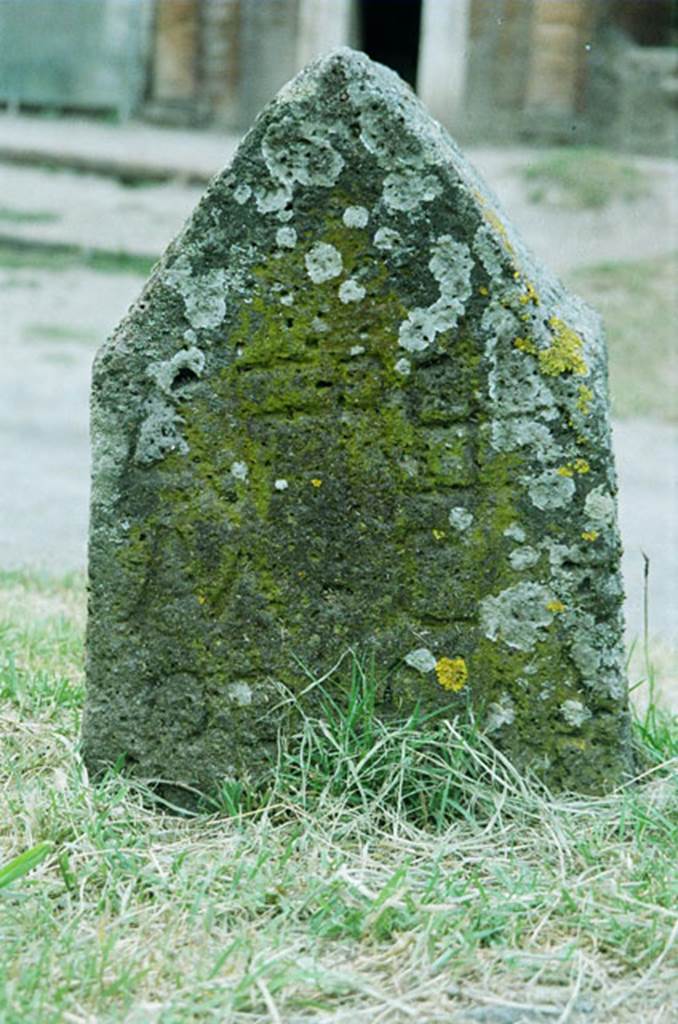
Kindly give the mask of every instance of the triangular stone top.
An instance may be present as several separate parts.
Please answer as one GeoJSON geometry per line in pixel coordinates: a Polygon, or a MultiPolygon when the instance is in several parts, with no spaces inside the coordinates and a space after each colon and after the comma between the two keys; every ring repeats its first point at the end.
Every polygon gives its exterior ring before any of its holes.
{"type": "Polygon", "coordinates": [[[348,649],[375,657],[377,714],[401,717],[417,706],[452,716],[472,712],[518,762],[536,764],[554,784],[597,790],[617,782],[630,763],[621,646],[619,548],[608,421],[605,348],[597,318],[535,263],[464,156],[397,75],[344,48],[311,65],[279,93],[245,137],[230,167],[214,179],[189,222],[156,268],[142,296],[96,359],[92,398],[93,482],[90,554],[91,594],[85,752],[93,768],[125,757],[137,773],[209,789],[226,775],[259,776],[273,765],[279,728],[294,728],[290,693],[312,710],[329,688],[339,700],[340,672],[315,686],[348,649]]]}

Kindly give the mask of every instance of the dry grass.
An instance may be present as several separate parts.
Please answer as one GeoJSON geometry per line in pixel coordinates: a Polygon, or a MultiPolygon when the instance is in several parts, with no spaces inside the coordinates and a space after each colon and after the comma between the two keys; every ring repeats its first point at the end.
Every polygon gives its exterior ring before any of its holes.
{"type": "Polygon", "coordinates": [[[520,170],[528,189],[528,198],[534,203],[551,203],[573,209],[601,209],[616,200],[632,202],[648,194],[650,188],[648,180],[641,170],[631,161],[609,151],[593,147],[580,146],[576,147],[553,148],[520,170]]]}
{"type": "Polygon", "coordinates": [[[568,275],[566,283],[597,309],[604,319],[608,342],[613,416],[618,417],[641,416],[672,422],[678,421],[678,350],[675,337],[676,316],[678,312],[678,296],[675,283],[678,270],[678,253],[672,253],[660,258],[640,261],[616,262],[580,268],[568,275]]]}
{"type": "Polygon", "coordinates": [[[223,798],[235,813],[190,819],[170,815],[144,801],[144,792],[115,775],[97,787],[89,786],[77,750],[82,684],[82,582],[62,586],[13,575],[0,580],[0,730],[0,865],[43,842],[48,854],[34,870],[0,887],[0,1020],[3,1024],[245,1022],[396,1024],[409,1021],[508,1024],[543,1021],[669,1024],[677,979],[676,848],[678,801],[669,758],[676,753],[676,730],[664,716],[646,717],[637,732],[650,757],[645,778],[604,799],[554,797],[516,774],[482,737],[460,724],[423,742],[404,727],[387,734],[374,721],[371,745],[362,743],[355,716],[359,702],[342,717],[306,724],[303,741],[282,755],[279,783],[263,804],[252,809],[231,790],[223,798]]]}

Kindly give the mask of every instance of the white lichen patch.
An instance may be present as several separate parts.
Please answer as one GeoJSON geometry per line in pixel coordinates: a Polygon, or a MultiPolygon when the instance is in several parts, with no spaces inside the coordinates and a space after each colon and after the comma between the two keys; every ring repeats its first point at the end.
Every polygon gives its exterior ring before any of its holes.
{"type": "Polygon", "coordinates": [[[350,356],[355,357],[364,354],[366,350],[364,346],[360,345],[355,345],[350,348],[349,353],[350,356]]]}
{"type": "Polygon", "coordinates": [[[289,485],[287,480],[283,478],[275,479],[274,486],[275,490],[280,491],[284,491],[288,489],[289,485]]]}
{"type": "Polygon", "coordinates": [[[366,292],[365,288],[361,285],[353,278],[350,278],[341,284],[338,294],[341,302],[345,304],[359,302],[365,297],[366,292]]]}
{"type": "Polygon", "coordinates": [[[410,651],[404,658],[405,663],[420,673],[424,674],[435,670],[436,664],[436,659],[429,649],[421,647],[410,651]]]}
{"type": "Polygon", "coordinates": [[[445,316],[438,317],[427,309],[416,308],[409,315],[406,321],[401,324],[399,331],[399,342],[400,346],[411,352],[418,352],[426,350],[433,341],[438,333],[447,329],[447,320],[445,316]]]}
{"type": "Polygon", "coordinates": [[[505,590],[496,596],[490,596],[480,601],[480,621],[485,636],[492,641],[500,640],[510,647],[524,651],[530,651],[540,638],[541,634],[553,621],[553,613],[548,606],[553,602],[553,594],[541,584],[525,581],[505,590]]]}
{"type": "Polygon", "coordinates": [[[429,261],[429,269],[440,287],[441,297],[453,301],[459,301],[464,302],[471,294],[470,274],[473,268],[473,261],[469,247],[465,244],[458,242],[450,235],[441,235],[433,244],[431,248],[431,257],[429,261]]]}
{"type": "Polygon", "coordinates": [[[247,183],[241,183],[235,188],[233,195],[235,200],[239,205],[243,205],[248,201],[252,194],[252,189],[247,183]]]}
{"type": "Polygon", "coordinates": [[[520,543],[524,542],[526,538],[525,530],[517,523],[512,523],[503,531],[503,535],[520,543]]]}
{"type": "Polygon", "coordinates": [[[415,352],[423,351],[430,346],[438,334],[454,328],[465,310],[465,304],[471,293],[471,274],[473,263],[469,248],[465,244],[456,242],[450,235],[443,235],[436,240],[431,249],[431,257],[429,261],[429,270],[439,286],[440,296],[430,307],[413,309],[399,328],[399,344],[408,351],[415,352]]]}
{"type": "Polygon", "coordinates": [[[502,247],[497,237],[488,224],[484,223],[477,230],[474,237],[474,249],[487,273],[493,282],[503,282],[507,260],[507,254],[502,247]]]}
{"type": "Polygon", "coordinates": [[[594,523],[602,526],[606,526],[614,523],[616,515],[616,504],[613,496],[607,492],[600,486],[591,491],[587,496],[585,500],[584,507],[587,518],[594,523]]]}
{"type": "Polygon", "coordinates": [[[492,421],[492,429],[491,442],[494,449],[501,452],[512,452],[524,447],[530,448],[532,455],[539,461],[543,463],[558,457],[560,450],[547,426],[532,418],[526,417],[512,417],[505,419],[496,419],[492,421]]]}
{"type": "Polygon", "coordinates": [[[511,343],[520,330],[520,322],[515,313],[498,300],[491,300],[484,309],[481,319],[482,330],[497,343],[511,343]]]}
{"type": "Polygon", "coordinates": [[[423,175],[418,171],[408,168],[402,171],[394,172],[387,175],[384,180],[383,197],[385,205],[390,209],[406,212],[412,211],[422,204],[430,202],[436,198],[442,191],[441,185],[437,178],[431,174],[423,175]]]}
{"type": "Polygon", "coordinates": [[[474,518],[473,514],[462,506],[456,506],[451,509],[448,516],[448,520],[451,526],[460,531],[465,531],[472,525],[474,518]]]}
{"type": "Polygon", "coordinates": [[[581,614],[578,620],[578,634],[570,649],[570,656],[581,674],[583,682],[591,691],[618,699],[623,696],[625,689],[625,675],[623,650],[615,635],[615,626],[597,622],[591,614],[581,614]]]}
{"type": "Polygon", "coordinates": [[[330,187],[335,184],[344,166],[344,158],[328,143],[326,130],[309,126],[301,126],[297,123],[284,119],[271,125],[267,130],[262,141],[262,155],[272,178],[289,187],[296,185],[330,187]]]}
{"type": "Polygon", "coordinates": [[[509,694],[503,693],[498,702],[491,702],[488,707],[488,713],[485,722],[485,728],[488,733],[493,733],[513,723],[515,719],[515,708],[513,703],[509,694]]]}
{"type": "Polygon", "coordinates": [[[249,475],[249,470],[247,464],[241,461],[234,461],[230,468],[230,472],[234,479],[242,481],[246,481],[249,475]]]}
{"type": "Polygon", "coordinates": [[[293,104],[310,100],[316,96],[318,91],[318,81],[310,71],[306,69],[285,83],[279,91],[276,98],[276,102],[283,104],[293,104]]]}
{"type": "Polygon", "coordinates": [[[188,321],[195,330],[203,328],[213,328],[222,324],[226,311],[227,274],[223,268],[214,269],[203,274],[194,275],[188,256],[184,252],[175,262],[170,269],[165,272],[165,281],[168,286],[179,293],[183,300],[188,321]]]}
{"type": "Polygon", "coordinates": [[[409,360],[403,357],[396,361],[394,368],[395,372],[402,376],[408,376],[411,372],[411,364],[409,360]]]}
{"type": "Polygon", "coordinates": [[[234,682],[226,690],[227,699],[231,702],[239,706],[247,706],[252,704],[253,700],[253,694],[251,686],[245,682],[234,682]]]}
{"type": "Polygon", "coordinates": [[[194,346],[187,349],[180,350],[171,359],[157,363],[150,364],[147,371],[148,375],[155,381],[161,391],[168,396],[173,396],[178,376],[182,370],[187,370],[197,379],[202,375],[205,364],[205,356],[201,350],[194,346]]]}
{"type": "Polygon", "coordinates": [[[375,247],[383,251],[392,251],[402,246],[402,238],[398,231],[385,227],[381,227],[375,234],[373,239],[375,247]]]}
{"type": "Polygon", "coordinates": [[[305,257],[305,263],[309,277],[315,283],[322,283],[340,275],[343,268],[342,254],[330,243],[319,242],[314,244],[305,257]]]}
{"type": "Polygon", "coordinates": [[[284,248],[292,249],[296,246],[297,240],[297,232],[293,227],[285,226],[278,229],[276,233],[276,242],[279,247],[284,248]]]}
{"type": "Polygon", "coordinates": [[[509,556],[509,561],[512,567],[517,570],[521,570],[529,568],[535,565],[539,560],[540,556],[540,552],[531,546],[524,546],[513,550],[509,556]]]}
{"type": "Polygon", "coordinates": [[[145,404],[145,417],[141,425],[135,452],[135,463],[142,465],[148,465],[161,459],[172,452],[186,454],[190,448],[181,435],[180,428],[184,422],[170,403],[163,398],[152,396],[145,404]]]}
{"type": "Polygon", "coordinates": [[[581,727],[586,721],[592,717],[592,712],[584,705],[579,701],[574,699],[570,699],[563,702],[560,706],[560,711],[564,720],[571,726],[575,728],[581,727]]]}
{"type": "Polygon", "coordinates": [[[288,186],[282,186],[271,189],[260,188],[256,190],[255,195],[257,210],[263,214],[277,214],[280,220],[289,219],[292,215],[292,211],[287,208],[292,198],[292,189],[288,186]]]}
{"type": "Polygon", "coordinates": [[[547,470],[536,478],[529,481],[528,486],[528,493],[533,505],[541,510],[549,510],[563,507],[571,501],[575,493],[576,487],[574,480],[570,477],[561,475],[555,470],[547,470]]]}
{"type": "Polygon", "coordinates": [[[570,651],[572,659],[579,669],[582,675],[586,678],[592,678],[596,676],[600,669],[602,656],[601,651],[590,642],[582,637],[573,643],[570,651]]]}
{"type": "Polygon", "coordinates": [[[344,211],[342,219],[345,226],[351,228],[363,228],[367,225],[369,218],[369,213],[366,207],[360,206],[349,206],[344,211]]]}
{"type": "Polygon", "coordinates": [[[507,350],[506,339],[499,335],[489,337],[486,347],[486,355],[491,367],[488,377],[488,389],[490,396],[505,416],[521,414],[528,419],[537,412],[545,419],[554,419],[557,415],[553,393],[535,367],[529,365],[516,350],[507,350]]]}
{"type": "Polygon", "coordinates": [[[360,140],[367,151],[375,156],[380,166],[388,170],[405,163],[414,170],[429,165],[438,163],[450,154],[444,150],[452,144],[445,138],[441,127],[427,119],[413,94],[403,92],[402,83],[393,72],[381,67],[379,77],[360,73],[347,75],[347,90],[352,106],[359,112],[360,140]],[[397,109],[397,123],[393,119],[393,109],[397,109]]]}

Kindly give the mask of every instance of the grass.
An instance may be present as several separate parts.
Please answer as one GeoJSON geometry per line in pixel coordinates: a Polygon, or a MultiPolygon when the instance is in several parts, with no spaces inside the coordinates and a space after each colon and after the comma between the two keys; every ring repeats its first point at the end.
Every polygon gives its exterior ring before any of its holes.
{"type": "Polygon", "coordinates": [[[103,273],[129,273],[147,277],[158,258],[121,251],[114,251],[94,249],[87,249],[67,244],[38,242],[22,239],[0,238],[0,269],[8,270],[27,269],[56,272],[74,268],[88,269],[103,273]]]}
{"type": "Polygon", "coordinates": [[[75,342],[91,345],[99,340],[95,331],[81,328],[71,325],[67,325],[47,323],[29,323],[24,328],[22,333],[25,340],[40,342],[75,342]]]}
{"type": "Polygon", "coordinates": [[[669,1022],[678,927],[675,856],[678,802],[672,770],[678,743],[675,724],[650,701],[635,728],[649,765],[642,780],[605,798],[553,797],[514,770],[471,725],[433,726],[425,733],[406,722],[387,730],[372,714],[370,673],[354,663],[346,705],[327,700],[321,719],[305,721],[300,736],[282,751],[278,781],[264,801],[255,802],[233,786],[224,787],[216,813],[194,818],[166,814],[143,790],[115,773],[91,787],[77,752],[83,689],[84,587],[78,576],[61,582],[7,572],[0,575],[0,1015],[1,1024],[251,1022],[484,1022],[490,1024],[530,1021],[669,1022]]]}
{"type": "Polygon", "coordinates": [[[648,194],[649,188],[646,177],[641,170],[608,151],[591,147],[565,147],[554,150],[519,171],[528,187],[528,198],[535,203],[551,203],[573,209],[600,209],[615,201],[631,202],[648,194]]]}
{"type": "Polygon", "coordinates": [[[10,207],[0,206],[0,221],[12,223],[53,223],[61,219],[60,215],[52,211],[36,210],[24,210],[10,207]]]}
{"type": "Polygon", "coordinates": [[[675,283],[678,272],[678,252],[663,257],[648,260],[607,263],[578,269],[567,276],[567,284],[597,309],[604,319],[608,342],[613,414],[618,417],[643,416],[678,423],[678,352],[675,342],[675,325],[678,306],[675,283]]]}

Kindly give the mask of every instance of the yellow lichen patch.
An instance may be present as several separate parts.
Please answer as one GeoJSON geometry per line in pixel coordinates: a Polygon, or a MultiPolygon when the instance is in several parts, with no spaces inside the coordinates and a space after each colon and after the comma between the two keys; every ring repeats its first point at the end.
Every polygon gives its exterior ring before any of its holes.
{"type": "Polygon", "coordinates": [[[493,210],[486,208],[483,213],[484,217],[487,222],[495,231],[499,236],[505,248],[511,255],[515,254],[514,247],[510,241],[506,227],[498,215],[493,210]]]}
{"type": "Polygon", "coordinates": [[[586,541],[591,542],[595,541],[599,535],[598,531],[594,530],[590,530],[581,532],[581,538],[586,541]]]}
{"type": "Polygon", "coordinates": [[[538,294],[530,281],[524,281],[525,292],[519,298],[520,304],[525,305],[531,303],[538,306],[540,301],[538,294]]]}
{"type": "Polygon", "coordinates": [[[565,605],[561,601],[557,599],[553,599],[546,604],[547,610],[554,614],[562,613],[565,609],[565,605]]]}
{"type": "Polygon", "coordinates": [[[320,488],[322,485],[322,480],[318,478],[314,478],[310,480],[311,484],[314,488],[320,488]]]}
{"type": "Polygon", "coordinates": [[[444,531],[437,529],[433,529],[432,532],[434,539],[438,541],[443,540],[446,535],[444,531]]]}
{"type": "Polygon", "coordinates": [[[483,216],[486,221],[497,233],[500,237],[505,247],[509,253],[514,254],[514,249],[508,237],[508,234],[505,226],[501,219],[495,211],[488,207],[487,197],[477,189],[473,189],[472,193],[478,204],[482,208],[483,216]]]}
{"type": "Polygon", "coordinates": [[[550,347],[537,353],[541,372],[549,376],[558,376],[567,372],[583,375],[587,374],[588,368],[583,356],[583,343],[581,337],[563,321],[556,317],[552,317],[548,323],[553,337],[553,341],[550,347]]]}
{"type": "Polygon", "coordinates": [[[537,350],[535,344],[528,339],[521,337],[517,337],[514,341],[514,347],[523,352],[533,355],[537,354],[537,350]]]}
{"type": "Polygon", "coordinates": [[[478,290],[481,295],[485,296],[489,295],[489,289],[485,286],[480,286],[478,290]]]}
{"type": "Polygon", "coordinates": [[[199,594],[197,598],[198,602],[202,605],[206,603],[207,598],[203,594],[199,594]]]}
{"type": "Polygon", "coordinates": [[[570,462],[558,468],[557,473],[562,476],[567,477],[572,477],[575,473],[580,475],[590,473],[590,466],[586,459],[578,458],[571,462],[570,462]]]}
{"type": "Polygon", "coordinates": [[[579,386],[578,392],[578,396],[576,405],[578,410],[584,415],[588,415],[590,411],[590,406],[594,396],[592,390],[584,384],[579,386]]]}
{"type": "Polygon", "coordinates": [[[435,670],[439,685],[446,690],[456,692],[460,691],[465,685],[468,679],[468,669],[465,660],[460,657],[451,659],[447,657],[442,657],[435,663],[435,670]]]}

